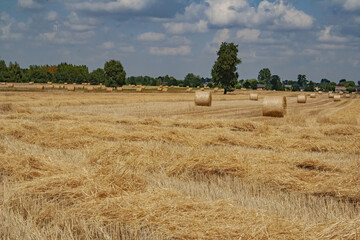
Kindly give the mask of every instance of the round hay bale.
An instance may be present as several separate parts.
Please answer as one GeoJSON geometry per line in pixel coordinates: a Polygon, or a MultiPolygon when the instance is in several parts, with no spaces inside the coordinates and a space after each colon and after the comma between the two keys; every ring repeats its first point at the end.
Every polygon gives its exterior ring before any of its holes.
{"type": "Polygon", "coordinates": [[[334,98],[334,94],[332,92],[330,93],[329,91],[328,96],[330,98],[334,98]]]}
{"type": "Polygon", "coordinates": [[[29,85],[33,85],[35,83],[33,82],[29,82],[29,85]]]}
{"type": "Polygon", "coordinates": [[[198,90],[200,87],[201,86],[197,86],[198,90]]]}
{"type": "Polygon", "coordinates": [[[166,87],[162,89],[162,92],[167,92],[168,90],[168,88],[166,87]]]}
{"type": "Polygon", "coordinates": [[[301,94],[297,96],[297,103],[306,103],[307,99],[307,97],[308,96],[304,95],[301,94]]]}
{"type": "Polygon", "coordinates": [[[318,94],[322,95],[320,94],[324,93],[322,91],[318,91],[318,94]]]}
{"type": "Polygon", "coordinates": [[[56,89],[58,89],[62,86],[56,85],[54,85],[55,90],[56,89]]]}
{"type": "Polygon", "coordinates": [[[249,99],[254,101],[258,101],[258,94],[254,93],[252,93],[249,95],[249,99]]]}
{"type": "Polygon", "coordinates": [[[143,88],[139,87],[137,89],[136,87],[136,92],[142,92],[143,88]]]}
{"type": "Polygon", "coordinates": [[[350,98],[351,95],[349,94],[345,94],[345,98],[350,98]]]}
{"type": "Polygon", "coordinates": [[[242,91],[246,91],[248,89],[244,88],[239,89],[242,91]]]}
{"type": "Polygon", "coordinates": [[[48,88],[54,88],[54,85],[49,85],[48,88]]]}
{"type": "Polygon", "coordinates": [[[75,87],[73,86],[68,86],[67,89],[67,91],[75,91],[75,87]]]}
{"type": "Polygon", "coordinates": [[[47,82],[48,85],[51,85],[53,83],[51,82],[47,82]]]}
{"type": "Polygon", "coordinates": [[[198,106],[211,106],[212,102],[212,95],[211,91],[196,91],[195,94],[195,105],[198,106]]]}
{"type": "Polygon", "coordinates": [[[157,90],[158,91],[162,91],[162,87],[158,87],[157,90]]]}
{"type": "Polygon", "coordinates": [[[285,96],[265,96],[263,102],[263,106],[262,110],[263,112],[263,116],[279,117],[283,117],[286,113],[287,101],[285,96]]]}
{"type": "Polygon", "coordinates": [[[220,89],[217,87],[215,89],[214,87],[214,92],[216,92],[220,89]]]}
{"type": "Polygon", "coordinates": [[[0,82],[0,85],[6,85],[6,83],[4,82],[0,82]]]}
{"type": "Polygon", "coordinates": [[[124,91],[123,90],[123,88],[121,87],[117,87],[117,91],[120,92],[124,91]]]}
{"type": "Polygon", "coordinates": [[[7,84],[7,87],[10,88],[14,88],[14,84],[7,84]]]}
{"type": "Polygon", "coordinates": [[[335,95],[334,97],[334,101],[340,101],[341,100],[341,96],[339,95],[335,95]]]}
{"type": "Polygon", "coordinates": [[[94,87],[89,87],[91,86],[84,88],[87,89],[85,90],[89,92],[94,91],[94,87]]]}
{"type": "Polygon", "coordinates": [[[69,83],[65,82],[64,81],[64,85],[67,85],[69,83]]]}
{"type": "Polygon", "coordinates": [[[84,89],[84,85],[81,85],[76,88],[80,89],[84,89]]]}
{"type": "Polygon", "coordinates": [[[41,90],[45,89],[44,88],[44,86],[42,85],[38,85],[37,84],[36,89],[41,90]]]}
{"type": "Polygon", "coordinates": [[[192,92],[192,88],[188,88],[187,90],[186,88],[186,92],[192,92]]]}
{"type": "Polygon", "coordinates": [[[204,88],[200,88],[201,91],[204,91],[204,88]]]}
{"type": "Polygon", "coordinates": [[[111,87],[107,88],[106,87],[106,92],[112,92],[113,90],[113,88],[109,88],[111,87]]]}
{"type": "Polygon", "coordinates": [[[345,94],[341,91],[338,93],[341,95],[345,94]]]}
{"type": "Polygon", "coordinates": [[[310,94],[310,98],[316,98],[316,94],[315,93],[311,93],[313,94],[310,94]]]}

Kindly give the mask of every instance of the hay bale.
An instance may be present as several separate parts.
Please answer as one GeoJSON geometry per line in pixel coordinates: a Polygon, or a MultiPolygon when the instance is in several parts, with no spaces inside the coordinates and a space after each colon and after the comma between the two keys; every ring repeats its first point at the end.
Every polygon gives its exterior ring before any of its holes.
{"type": "Polygon", "coordinates": [[[121,87],[117,87],[117,91],[120,92],[124,91],[123,90],[123,88],[121,87]]]}
{"type": "Polygon", "coordinates": [[[136,92],[142,92],[143,88],[142,87],[138,87],[137,89],[136,87],[136,92]]]}
{"type": "Polygon", "coordinates": [[[4,82],[0,82],[0,85],[6,85],[6,83],[4,82]]]}
{"type": "Polygon", "coordinates": [[[334,94],[331,92],[329,92],[328,95],[329,98],[334,98],[334,94]]]}
{"type": "Polygon", "coordinates": [[[212,95],[211,91],[196,91],[195,94],[195,105],[198,106],[211,106],[212,102],[212,95]]]}
{"type": "Polygon", "coordinates": [[[47,82],[48,85],[51,85],[53,83],[51,82],[47,82]]]}
{"type": "Polygon", "coordinates": [[[158,91],[162,91],[162,87],[158,87],[157,90],[158,91]]]}
{"type": "Polygon", "coordinates": [[[41,90],[45,89],[44,88],[44,86],[42,85],[38,85],[37,84],[36,89],[41,90]]]}
{"type": "Polygon", "coordinates": [[[334,101],[340,101],[341,100],[341,96],[340,95],[336,95],[332,98],[334,98],[334,101]]]}
{"type": "Polygon", "coordinates": [[[204,88],[200,88],[200,91],[204,91],[204,88]]]}
{"type": "Polygon", "coordinates": [[[110,88],[106,88],[106,92],[112,92],[113,90],[113,88],[109,87],[110,88]]]}
{"type": "Polygon", "coordinates": [[[258,94],[254,93],[252,93],[249,95],[249,99],[254,101],[258,101],[258,94]]]}
{"type": "Polygon", "coordinates": [[[349,94],[345,94],[345,98],[350,98],[351,95],[349,94]]]}
{"type": "Polygon", "coordinates": [[[297,96],[297,103],[306,103],[307,99],[307,96],[302,94],[301,94],[297,96]]]}
{"type": "Polygon", "coordinates": [[[246,91],[248,89],[244,88],[239,89],[242,91],[246,91]]]}
{"type": "Polygon", "coordinates": [[[33,82],[29,82],[29,85],[33,85],[35,83],[33,82]]]}
{"type": "Polygon", "coordinates": [[[283,117],[286,113],[287,101],[285,96],[265,96],[263,102],[263,106],[262,110],[263,112],[263,116],[279,117],[283,117]]]}
{"type": "Polygon", "coordinates": [[[166,87],[162,89],[162,92],[167,92],[168,90],[168,88],[166,87]]]}
{"type": "Polygon", "coordinates": [[[214,87],[214,92],[216,92],[220,89],[217,87],[215,89],[214,87]]]}
{"type": "Polygon", "coordinates": [[[54,85],[49,85],[48,88],[54,88],[54,85]]]}
{"type": "Polygon", "coordinates": [[[322,91],[318,91],[318,94],[322,95],[320,94],[324,93],[322,91]]]}
{"type": "Polygon", "coordinates": [[[75,87],[73,86],[68,86],[67,89],[67,91],[75,91],[75,87]]]}
{"type": "Polygon", "coordinates": [[[192,92],[192,88],[188,88],[187,90],[186,88],[186,92],[192,92]]]}
{"type": "Polygon", "coordinates": [[[10,88],[14,88],[14,84],[7,84],[7,87],[10,88]]]}
{"type": "Polygon", "coordinates": [[[88,92],[94,91],[94,87],[89,87],[91,86],[87,87],[84,89],[88,92]]]}
{"type": "Polygon", "coordinates": [[[341,91],[338,93],[342,96],[344,93],[341,91]]]}
{"type": "Polygon", "coordinates": [[[85,86],[81,85],[76,88],[80,89],[84,89],[84,87],[85,86]]]}
{"type": "Polygon", "coordinates": [[[69,83],[65,82],[64,81],[64,85],[67,85],[69,83]]]}
{"type": "Polygon", "coordinates": [[[313,94],[310,94],[310,98],[316,98],[316,94],[315,93],[311,93],[313,94]]]}

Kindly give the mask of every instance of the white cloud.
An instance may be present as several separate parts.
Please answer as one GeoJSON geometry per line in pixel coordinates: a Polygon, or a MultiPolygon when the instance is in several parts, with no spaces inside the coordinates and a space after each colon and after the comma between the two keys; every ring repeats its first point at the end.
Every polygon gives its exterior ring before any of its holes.
{"type": "Polygon", "coordinates": [[[115,46],[114,42],[109,41],[107,42],[102,43],[101,48],[106,49],[113,49],[115,46]]]}
{"type": "Polygon", "coordinates": [[[92,38],[95,34],[95,32],[93,31],[80,32],[60,31],[56,32],[55,31],[51,32],[48,32],[39,34],[38,39],[40,40],[47,41],[52,43],[61,44],[82,44],[86,43],[88,39],[92,38]]]}
{"type": "Polygon", "coordinates": [[[120,51],[126,53],[131,53],[135,52],[135,50],[134,46],[128,45],[130,46],[123,46],[119,47],[120,51]]]}
{"type": "Polygon", "coordinates": [[[121,11],[129,10],[138,11],[144,9],[147,5],[149,1],[150,0],[116,0],[118,1],[102,2],[92,2],[70,3],[69,5],[70,7],[75,10],[94,12],[102,12],[115,13],[121,11]]]}
{"type": "Polygon", "coordinates": [[[138,35],[137,39],[141,41],[160,41],[164,39],[165,39],[165,34],[152,32],[148,32],[138,35]]]}
{"type": "Polygon", "coordinates": [[[274,29],[287,29],[291,30],[300,29],[308,29],[312,27],[313,22],[313,18],[302,11],[295,9],[292,5],[284,4],[283,0],[279,0],[274,2],[269,2],[266,0],[261,1],[257,8],[251,7],[246,0],[206,0],[208,7],[205,11],[206,16],[211,24],[217,26],[228,26],[239,25],[251,28],[264,25],[274,29]]]}
{"type": "Polygon", "coordinates": [[[254,29],[243,29],[238,31],[236,37],[242,42],[254,42],[258,40],[261,33],[260,30],[254,29]]]}
{"type": "Polygon", "coordinates": [[[172,56],[179,55],[186,55],[190,54],[191,50],[192,49],[188,46],[183,45],[185,46],[173,47],[152,47],[149,49],[149,53],[155,55],[164,55],[168,56],[168,55],[172,56]]]}
{"type": "Polygon", "coordinates": [[[80,18],[77,13],[73,12],[71,12],[67,17],[68,21],[65,21],[63,25],[73,31],[88,31],[94,29],[97,22],[97,20],[93,18],[80,18]]]}
{"type": "Polygon", "coordinates": [[[18,0],[18,6],[25,9],[38,9],[43,7],[40,4],[33,0],[18,0]]]}
{"type": "Polygon", "coordinates": [[[22,38],[22,34],[20,33],[14,33],[13,30],[13,26],[16,25],[17,25],[15,19],[11,18],[10,15],[4,12],[0,14],[0,40],[18,40],[22,38]]]}
{"type": "Polygon", "coordinates": [[[320,31],[320,33],[318,35],[318,40],[322,42],[342,43],[347,42],[347,38],[334,35],[331,32],[333,28],[333,26],[326,26],[324,30],[320,31]]]}
{"type": "Polygon", "coordinates": [[[230,33],[229,29],[221,29],[223,30],[219,30],[216,32],[212,42],[214,43],[221,44],[222,42],[226,42],[230,37],[230,33]]]}
{"type": "Polygon", "coordinates": [[[51,12],[48,12],[45,18],[45,19],[49,21],[53,21],[57,19],[58,15],[57,12],[53,11],[49,11],[51,12]]]}
{"type": "Polygon", "coordinates": [[[360,1],[358,0],[333,0],[334,3],[339,4],[343,7],[344,10],[351,11],[356,11],[360,9],[360,1]]]}
{"type": "Polygon", "coordinates": [[[164,23],[163,26],[168,33],[173,34],[177,34],[196,33],[203,33],[208,31],[207,22],[203,20],[200,20],[200,21],[196,23],[180,22],[176,22],[164,23]]]}

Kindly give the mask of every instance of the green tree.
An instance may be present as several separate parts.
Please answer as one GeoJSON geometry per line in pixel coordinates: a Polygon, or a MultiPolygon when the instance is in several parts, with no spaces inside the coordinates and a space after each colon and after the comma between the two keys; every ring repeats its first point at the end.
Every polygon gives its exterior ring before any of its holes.
{"type": "Polygon", "coordinates": [[[10,82],[22,82],[22,71],[18,63],[16,62],[14,63],[10,62],[9,64],[8,71],[10,79],[9,78],[10,82]]]}
{"type": "Polygon", "coordinates": [[[237,56],[238,50],[238,46],[233,43],[229,43],[223,42],[220,47],[219,51],[217,53],[218,57],[214,64],[211,72],[212,78],[215,84],[224,88],[224,94],[236,86],[237,82],[238,75],[237,70],[237,65],[241,63],[241,60],[237,56]]]}
{"type": "Polygon", "coordinates": [[[312,81],[311,80],[307,86],[306,86],[304,90],[307,91],[314,92],[315,90],[315,83],[312,81]]]}
{"type": "Polygon", "coordinates": [[[271,89],[274,90],[281,90],[283,89],[283,85],[282,84],[279,76],[277,75],[272,75],[271,78],[270,82],[271,84],[271,89]]]}
{"type": "Polygon", "coordinates": [[[106,78],[105,71],[103,69],[99,68],[97,69],[92,71],[89,75],[89,83],[92,85],[105,84],[106,78]]]}
{"type": "Polygon", "coordinates": [[[120,61],[112,60],[105,62],[104,69],[105,73],[108,79],[107,83],[110,87],[110,85],[123,86],[125,83],[126,77],[126,73],[120,61]]]}
{"type": "Polygon", "coordinates": [[[270,70],[268,68],[264,68],[261,70],[260,71],[258,75],[258,79],[259,83],[264,84],[269,87],[270,86],[271,76],[272,76],[270,70]]]}
{"type": "Polygon", "coordinates": [[[306,75],[303,75],[299,74],[298,77],[298,83],[300,87],[305,87],[307,85],[308,81],[306,77],[306,75]]]}
{"type": "Polygon", "coordinates": [[[192,73],[188,73],[185,77],[184,82],[183,80],[183,84],[184,86],[188,86],[193,87],[202,86],[202,84],[200,76],[196,75],[192,73]]]}

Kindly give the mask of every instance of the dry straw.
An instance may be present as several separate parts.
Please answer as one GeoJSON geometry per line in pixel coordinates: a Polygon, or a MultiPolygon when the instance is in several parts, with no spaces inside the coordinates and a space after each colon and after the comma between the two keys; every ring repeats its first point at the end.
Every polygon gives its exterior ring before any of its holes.
{"type": "Polygon", "coordinates": [[[123,88],[121,87],[117,87],[117,91],[120,92],[124,91],[123,90],[123,88]]]}
{"type": "Polygon", "coordinates": [[[162,91],[162,87],[158,87],[157,90],[158,91],[162,91]]]}
{"type": "Polygon", "coordinates": [[[214,92],[216,92],[220,89],[217,87],[215,89],[214,87],[214,92]]]}
{"type": "Polygon", "coordinates": [[[350,94],[346,94],[345,96],[346,98],[350,98],[351,95],[350,94]]]}
{"type": "Polygon", "coordinates": [[[195,94],[195,105],[198,106],[211,106],[212,102],[212,95],[211,91],[196,91],[195,94]]]}
{"type": "Polygon", "coordinates": [[[43,85],[39,85],[35,87],[39,90],[43,90],[44,88],[44,86],[43,85]]]}
{"type": "Polygon", "coordinates": [[[341,91],[338,93],[341,95],[345,94],[341,91]]]}
{"type": "Polygon", "coordinates": [[[204,88],[199,89],[202,91],[204,91],[204,88]]]}
{"type": "Polygon", "coordinates": [[[142,87],[138,87],[137,89],[136,87],[136,92],[142,92],[142,87]]]}
{"type": "Polygon", "coordinates": [[[341,100],[341,96],[339,95],[335,95],[334,97],[334,101],[340,101],[341,100]]]}
{"type": "Polygon", "coordinates": [[[33,82],[29,82],[29,85],[33,85],[35,83],[33,82]]]}
{"type": "Polygon", "coordinates": [[[53,83],[51,82],[47,82],[48,85],[51,85],[53,83]]]}
{"type": "Polygon", "coordinates": [[[334,98],[334,94],[331,92],[329,92],[328,97],[330,98],[334,98]]]}
{"type": "Polygon", "coordinates": [[[94,87],[86,87],[86,91],[91,92],[89,91],[94,91],[94,87]]]}
{"type": "Polygon", "coordinates": [[[168,90],[168,88],[166,87],[162,89],[163,92],[167,92],[168,90]]]}
{"type": "Polygon", "coordinates": [[[322,95],[320,94],[324,93],[322,91],[318,91],[318,94],[322,95]]]}
{"type": "Polygon", "coordinates": [[[107,93],[108,92],[112,92],[113,90],[113,88],[112,88],[108,87],[110,88],[106,88],[107,93]]]}
{"type": "Polygon", "coordinates": [[[311,93],[313,94],[310,94],[310,98],[316,98],[316,94],[315,93],[311,93]]]}
{"type": "Polygon", "coordinates": [[[187,90],[186,88],[186,92],[192,92],[192,88],[188,88],[187,90]]]}
{"type": "Polygon", "coordinates": [[[258,94],[252,93],[249,95],[249,99],[255,101],[259,100],[258,99],[258,94]]]}
{"type": "Polygon", "coordinates": [[[265,96],[263,102],[263,109],[262,107],[263,112],[263,116],[279,117],[283,117],[286,113],[287,101],[285,96],[265,96]]]}
{"type": "Polygon", "coordinates": [[[301,95],[303,94],[297,96],[297,103],[306,103],[307,99],[307,96],[305,95],[301,95]]]}
{"type": "Polygon", "coordinates": [[[8,88],[14,88],[14,84],[8,84],[8,86],[7,84],[8,88]]]}

